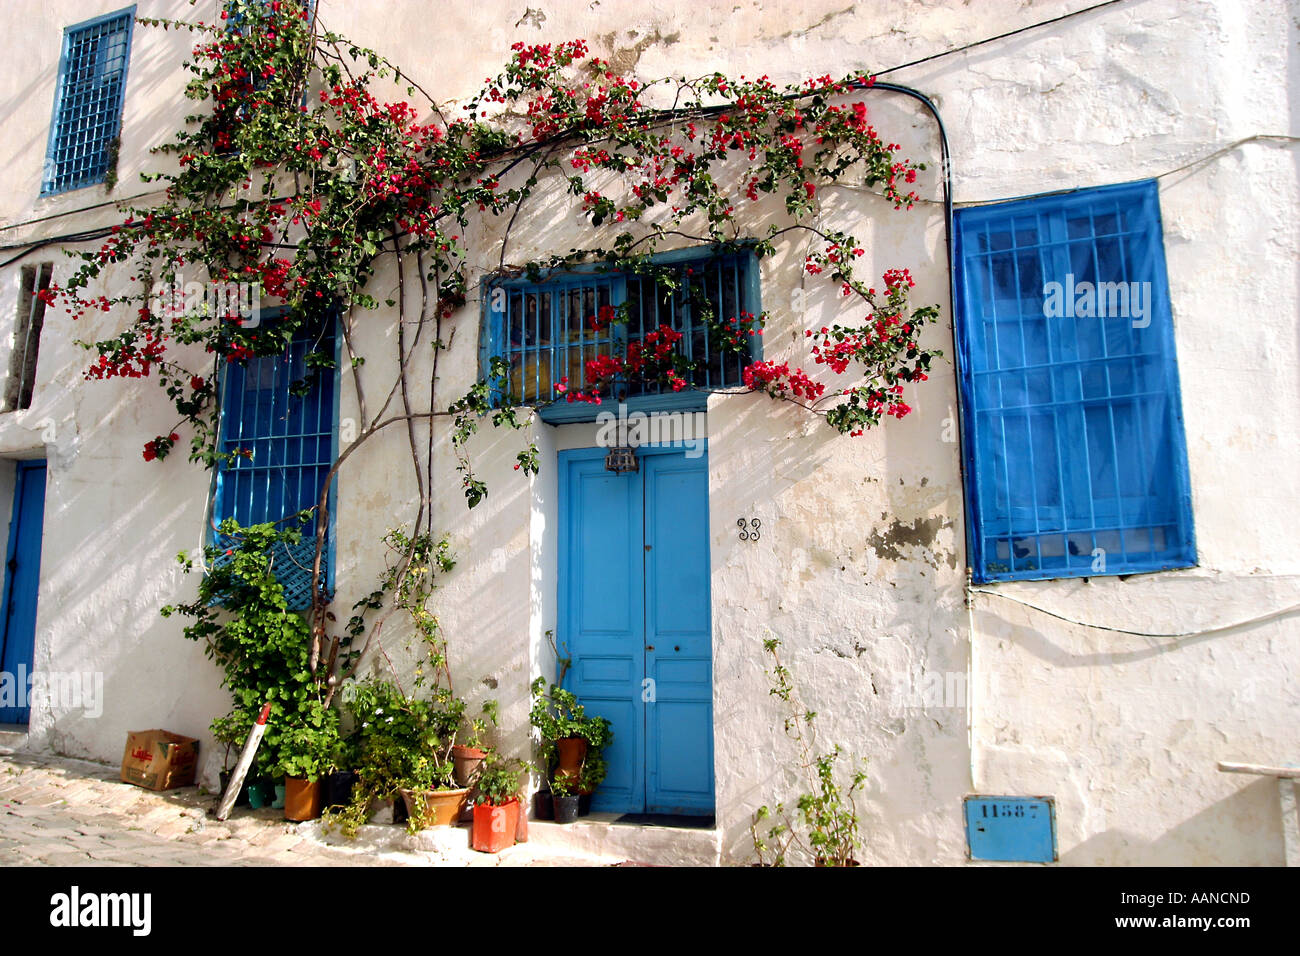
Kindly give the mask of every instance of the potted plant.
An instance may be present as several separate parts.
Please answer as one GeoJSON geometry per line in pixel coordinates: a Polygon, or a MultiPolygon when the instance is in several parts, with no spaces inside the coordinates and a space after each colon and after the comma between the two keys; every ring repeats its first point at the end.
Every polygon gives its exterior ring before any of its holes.
{"type": "MultiPolygon", "coordinates": [[[[207,656],[223,669],[222,685],[231,693],[231,710],[210,725],[215,738],[233,748],[242,745],[264,703],[272,706],[254,767],[247,774],[249,803],[254,808],[283,806],[285,784],[272,778],[280,763],[284,735],[319,703],[321,687],[309,664],[313,630],[304,615],[289,608],[282,585],[272,572],[273,555],[302,541],[298,526],[267,523],[243,526],[227,518],[218,528],[218,544],[205,546],[197,598],[191,603],[165,606],[159,610],[165,618],[177,613],[193,620],[183,629],[186,638],[200,642],[207,656]]],[[[195,561],[183,552],[177,559],[186,572],[194,570],[195,561]]],[[[308,511],[297,515],[299,524],[309,519],[308,511]]]]}
{"type": "Polygon", "coordinates": [[[350,802],[352,789],[355,783],[357,775],[353,769],[356,758],[356,745],[355,736],[344,736],[341,732],[331,753],[324,775],[321,779],[322,803],[324,808],[345,806],[350,802]]]}
{"type": "MultiPolygon", "coordinates": [[[[473,718],[463,718],[457,732],[457,739],[464,741],[453,744],[450,751],[453,764],[453,776],[456,787],[470,789],[469,798],[464,801],[460,821],[472,822],[477,778],[490,752],[483,742],[489,721],[494,727],[496,723],[496,701],[490,700],[484,702],[481,715],[473,718]]],[[[465,705],[457,700],[454,711],[463,714],[465,705]]]]}
{"type": "MultiPolygon", "coordinates": [[[[216,742],[224,745],[223,768],[219,773],[219,796],[224,796],[229,784],[232,772],[230,755],[242,746],[243,739],[239,734],[239,730],[231,716],[216,718],[212,723],[211,729],[216,742]]],[[[235,806],[249,806],[248,778],[246,778],[240,789],[235,801],[235,806]]]]}
{"type": "Polygon", "coordinates": [[[302,821],[314,819],[320,815],[323,803],[320,779],[329,765],[339,745],[338,721],[337,712],[316,703],[301,720],[282,735],[279,768],[285,779],[284,817],[292,821],[302,821]]]}
{"type": "Polygon", "coordinates": [[[458,786],[467,787],[472,785],[488,753],[486,750],[464,744],[455,744],[452,749],[452,754],[454,765],[454,778],[458,786]]]}
{"type": "Polygon", "coordinates": [[[495,853],[514,844],[521,807],[518,797],[521,776],[525,768],[518,760],[504,759],[492,754],[486,761],[478,778],[473,815],[472,845],[475,850],[495,853]]]}
{"type": "Polygon", "coordinates": [[[607,718],[588,715],[573,693],[555,685],[548,685],[544,677],[538,677],[531,686],[533,701],[530,713],[530,723],[540,731],[542,763],[550,780],[558,820],[561,789],[555,785],[563,780],[563,795],[577,797],[583,785],[583,771],[588,760],[592,758],[595,764],[587,779],[591,791],[604,777],[604,763],[600,753],[613,739],[612,727],[607,718]]]}
{"type": "Polygon", "coordinates": [[[555,822],[562,824],[569,824],[577,821],[579,808],[579,795],[573,791],[567,778],[556,777],[551,780],[551,789],[553,796],[555,822]]]}
{"type": "Polygon", "coordinates": [[[276,795],[273,773],[277,759],[271,753],[260,750],[248,771],[246,786],[250,808],[255,809],[274,808],[276,795]]]}
{"type": "Polygon", "coordinates": [[[350,687],[344,698],[356,727],[356,780],[348,806],[331,811],[326,817],[351,837],[369,817],[373,803],[400,798],[408,813],[408,828],[412,833],[430,825],[444,825],[456,822],[470,789],[456,786],[452,749],[465,721],[465,704],[443,688],[435,688],[428,699],[407,695],[394,683],[382,680],[365,680],[350,687]]]}
{"type": "Polygon", "coordinates": [[[470,797],[479,765],[487,753],[478,747],[489,722],[496,724],[496,701],[486,701],[479,716],[468,716],[466,703],[446,688],[435,684],[432,690],[426,713],[430,733],[432,786],[422,794],[403,794],[411,819],[420,825],[444,825],[454,823],[459,819],[473,820],[470,797]],[[413,802],[423,799],[425,809],[423,821],[419,820],[413,802]],[[461,761],[457,761],[458,741],[462,734],[467,738],[461,761]],[[473,757],[477,752],[484,757],[473,757]]]}
{"type": "Polygon", "coordinates": [[[548,777],[543,774],[539,788],[534,795],[534,818],[541,821],[549,821],[554,819],[554,800],[548,777]]]}

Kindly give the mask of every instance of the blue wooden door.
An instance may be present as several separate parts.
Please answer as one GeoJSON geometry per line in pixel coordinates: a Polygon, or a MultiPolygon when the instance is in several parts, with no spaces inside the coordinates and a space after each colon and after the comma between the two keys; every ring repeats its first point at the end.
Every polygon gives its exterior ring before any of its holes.
{"type": "Polygon", "coordinates": [[[560,574],[558,634],[561,653],[572,660],[565,682],[591,711],[612,720],[615,738],[605,755],[610,772],[593,799],[594,810],[710,815],[713,811],[712,696],[706,457],[688,458],[678,449],[642,448],[640,471],[621,475],[605,471],[603,448],[562,452],[560,574]]]}
{"type": "Polygon", "coordinates": [[[28,724],[30,709],[27,705],[27,676],[32,673],[43,525],[46,473],[46,461],[18,461],[13,505],[11,514],[4,596],[5,611],[0,640],[0,662],[5,673],[13,677],[16,696],[12,706],[0,706],[0,724],[28,724]]]}
{"type": "Polygon", "coordinates": [[[711,623],[707,458],[674,454],[646,455],[642,468],[644,487],[646,673],[651,682],[646,688],[646,729],[647,753],[646,811],[659,813],[710,814],[713,810],[711,623]]]}
{"type": "Polygon", "coordinates": [[[565,477],[561,491],[560,595],[557,637],[561,653],[573,661],[564,681],[593,713],[609,718],[614,726],[615,740],[605,754],[610,770],[593,803],[598,809],[627,812],[644,809],[644,785],[644,706],[640,693],[644,675],[642,522],[641,485],[637,475],[606,472],[603,450],[565,452],[565,477]]]}

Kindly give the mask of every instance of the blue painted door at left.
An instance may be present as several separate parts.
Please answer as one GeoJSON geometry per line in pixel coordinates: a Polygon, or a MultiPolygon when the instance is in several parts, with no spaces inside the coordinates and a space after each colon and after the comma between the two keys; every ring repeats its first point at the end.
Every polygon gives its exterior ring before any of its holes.
{"type": "Polygon", "coordinates": [[[18,461],[8,547],[7,572],[5,577],[3,634],[0,638],[0,661],[14,691],[15,697],[0,707],[0,724],[28,724],[30,709],[26,704],[27,678],[32,672],[43,525],[46,476],[46,461],[18,461]]]}
{"type": "Polygon", "coordinates": [[[562,652],[572,660],[565,682],[590,711],[612,720],[615,738],[606,755],[609,773],[593,799],[594,810],[708,815],[713,812],[712,688],[707,485],[707,457],[687,458],[680,449],[641,448],[639,472],[618,474],[605,471],[603,448],[562,452],[559,638],[562,652]]]}

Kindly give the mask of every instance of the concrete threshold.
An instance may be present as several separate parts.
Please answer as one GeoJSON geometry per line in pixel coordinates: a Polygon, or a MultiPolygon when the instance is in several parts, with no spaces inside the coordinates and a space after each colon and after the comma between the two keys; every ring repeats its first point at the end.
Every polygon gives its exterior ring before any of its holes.
{"type": "Polygon", "coordinates": [[[569,851],[620,857],[627,861],[656,865],[679,866],[718,866],[721,853],[721,832],[715,828],[709,828],[616,822],[622,815],[611,813],[592,813],[569,825],[532,820],[529,824],[529,842],[569,851]]]}

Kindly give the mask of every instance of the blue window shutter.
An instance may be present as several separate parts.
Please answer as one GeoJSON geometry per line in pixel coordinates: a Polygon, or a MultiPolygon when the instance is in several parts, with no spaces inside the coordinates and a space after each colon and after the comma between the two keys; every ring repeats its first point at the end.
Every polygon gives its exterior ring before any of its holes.
{"type": "Polygon", "coordinates": [[[963,427],[967,470],[968,540],[974,578],[980,582],[1132,573],[1193,566],[1196,558],[1183,422],[1156,183],[1147,181],[959,210],[956,217],[958,285],[957,336],[962,362],[963,427]]]}
{"type": "MultiPolygon", "coordinates": [[[[333,314],[320,327],[299,329],[283,355],[258,357],[228,364],[224,373],[220,449],[223,453],[252,452],[218,468],[212,525],[232,517],[242,526],[265,522],[285,522],[300,511],[316,507],[323,484],[337,455],[337,370],[324,368],[312,373],[305,362],[308,352],[324,352],[338,359],[333,314]],[[294,395],[292,385],[305,380],[311,383],[306,395],[294,395]]],[[[273,557],[273,570],[284,589],[290,608],[301,610],[311,606],[311,572],[315,551],[315,522],[302,526],[303,539],[294,547],[281,547],[273,557]]],[[[325,592],[332,593],[334,561],[334,488],[330,490],[331,515],[322,562],[325,592]]]]}
{"type": "Polygon", "coordinates": [[[119,137],[135,10],[135,6],[70,27],[65,30],[46,162],[42,180],[41,194],[49,195],[104,182],[109,168],[113,143],[119,137]]]}
{"type": "MultiPolygon", "coordinates": [[[[587,387],[585,363],[599,355],[622,354],[628,344],[664,324],[683,334],[679,349],[697,365],[693,384],[702,390],[740,386],[744,366],[761,352],[761,336],[755,336],[748,354],[721,353],[709,335],[703,311],[707,309],[722,320],[741,319],[743,312],[755,317],[761,313],[756,266],[752,253],[701,254],[697,249],[658,256],[656,264],[670,271],[678,289],[674,290],[649,275],[591,271],[554,272],[539,280],[491,280],[485,287],[481,359],[485,376],[491,357],[503,358],[510,366],[508,389],[516,404],[537,405],[556,400],[555,385],[565,377],[572,392],[587,387]],[[626,322],[620,317],[610,328],[596,332],[589,321],[605,306],[625,307],[626,322]]],[[[700,393],[675,393],[653,386],[627,395],[629,407],[662,408],[704,407],[700,393]]],[[[596,410],[589,405],[559,401],[541,412],[543,419],[555,422],[595,418],[596,410]]],[[[506,395],[497,393],[493,400],[504,403],[506,395]]]]}

